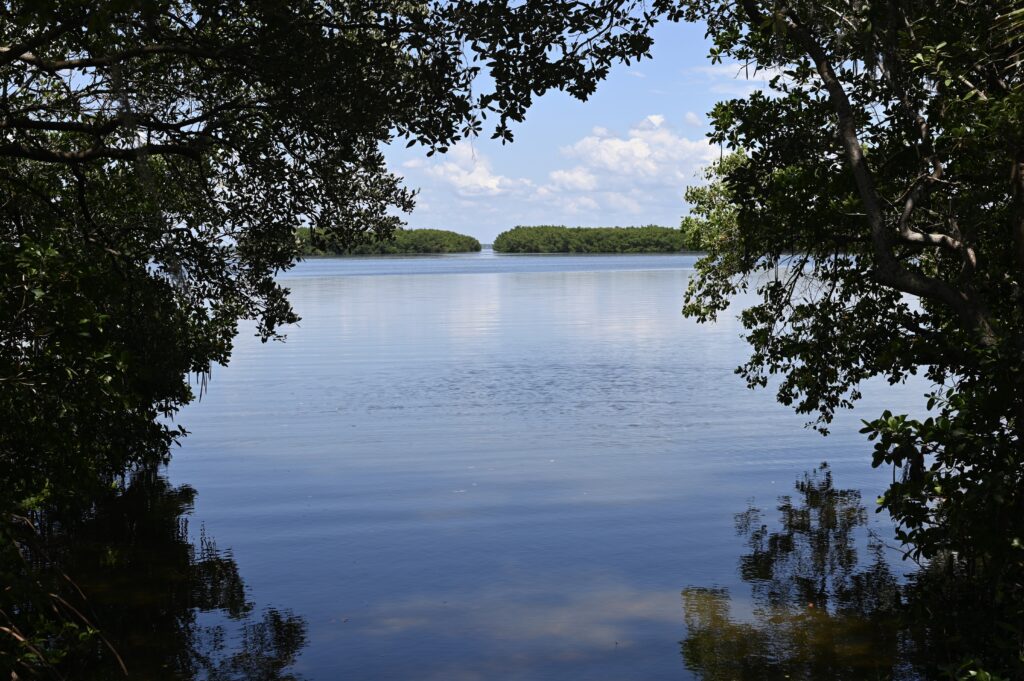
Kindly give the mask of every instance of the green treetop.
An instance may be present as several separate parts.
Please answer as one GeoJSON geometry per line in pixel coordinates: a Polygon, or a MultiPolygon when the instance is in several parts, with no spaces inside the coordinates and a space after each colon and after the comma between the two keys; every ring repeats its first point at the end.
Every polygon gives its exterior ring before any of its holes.
{"type": "Polygon", "coordinates": [[[677,229],[653,225],[638,227],[577,227],[555,226],[517,226],[498,235],[493,243],[494,251],[512,253],[677,253],[686,247],[683,236],[677,229]]]}
{"type": "Polygon", "coordinates": [[[724,157],[707,168],[705,172],[706,184],[690,186],[685,190],[684,199],[690,206],[690,214],[682,219],[681,228],[688,249],[703,251],[716,249],[735,237],[736,227],[736,208],[729,189],[721,180],[745,161],[745,155],[737,152],[724,157]]]}
{"type": "Polygon", "coordinates": [[[425,254],[479,252],[482,245],[473,237],[446,230],[430,229],[397,229],[389,236],[364,240],[357,243],[340,243],[330,240],[321,234],[313,232],[307,228],[300,228],[297,232],[300,254],[304,256],[333,255],[425,254]]]}

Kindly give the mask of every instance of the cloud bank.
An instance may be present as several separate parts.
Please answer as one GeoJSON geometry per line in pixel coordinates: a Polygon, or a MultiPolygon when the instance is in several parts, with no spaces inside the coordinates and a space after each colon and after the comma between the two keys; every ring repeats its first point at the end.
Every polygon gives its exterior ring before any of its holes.
{"type": "MultiPolygon", "coordinates": [[[[557,153],[532,168],[500,171],[501,150],[491,156],[467,143],[457,144],[446,154],[428,159],[414,158],[400,164],[408,185],[421,188],[419,208],[410,221],[411,226],[443,226],[468,232],[488,241],[501,231],[517,224],[621,225],[655,223],[675,226],[686,209],[681,198],[686,185],[696,182],[700,169],[720,156],[718,148],[710,145],[702,136],[688,137],[677,130],[663,114],[650,114],[621,133],[597,126],[571,143],[557,148],[557,153]]],[[[690,111],[679,119],[686,126],[702,126],[704,121],[690,111]]]]}

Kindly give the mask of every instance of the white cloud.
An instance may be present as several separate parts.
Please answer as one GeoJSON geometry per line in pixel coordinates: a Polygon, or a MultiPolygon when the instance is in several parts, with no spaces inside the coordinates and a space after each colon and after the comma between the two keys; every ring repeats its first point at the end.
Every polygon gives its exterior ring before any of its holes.
{"type": "Polygon", "coordinates": [[[547,155],[537,156],[535,164],[527,164],[517,171],[500,171],[505,158],[494,151],[487,157],[466,143],[454,146],[447,154],[400,164],[410,177],[410,185],[422,188],[416,213],[410,219],[411,226],[445,225],[454,229],[464,229],[486,241],[515,224],[559,224],[601,226],[648,224],[675,225],[686,208],[681,196],[686,186],[694,183],[702,167],[718,158],[718,149],[709,145],[692,123],[691,116],[670,117],[654,112],[642,118],[624,132],[598,126],[547,155]]]}
{"type": "Polygon", "coordinates": [[[581,224],[623,225],[656,222],[673,225],[683,210],[681,195],[685,186],[692,183],[699,170],[718,156],[718,150],[702,138],[691,139],[677,133],[664,115],[652,114],[645,117],[624,134],[617,134],[604,127],[596,127],[587,135],[560,150],[564,157],[572,161],[574,165],[548,172],[548,183],[537,186],[528,199],[540,211],[552,216],[548,221],[581,224]]]}
{"type": "Polygon", "coordinates": [[[487,158],[476,153],[469,144],[456,144],[443,156],[445,160],[426,169],[428,174],[451,186],[459,197],[496,196],[532,185],[529,180],[518,178],[510,178],[494,173],[487,158]]]}
{"type": "Polygon", "coordinates": [[[598,210],[601,207],[597,200],[589,196],[583,195],[584,196],[571,197],[564,203],[569,213],[576,215],[598,210]]]}
{"type": "Polygon", "coordinates": [[[666,182],[676,183],[682,178],[688,178],[696,168],[714,159],[717,152],[703,139],[693,140],[676,134],[661,115],[652,115],[647,117],[624,136],[616,136],[603,129],[595,128],[590,135],[561,150],[564,155],[581,161],[577,168],[584,168],[594,173],[601,171],[614,174],[616,184],[654,181],[660,184],[666,182]]]}
{"type": "Polygon", "coordinates": [[[639,201],[637,196],[621,192],[608,192],[604,197],[606,203],[615,210],[635,215],[641,215],[644,210],[644,206],[646,202],[639,201]]]}
{"type": "Polygon", "coordinates": [[[782,75],[782,70],[777,68],[761,68],[753,64],[729,63],[720,63],[716,64],[696,66],[689,69],[691,72],[701,74],[713,79],[741,80],[751,82],[766,82],[777,76],[782,75]]]}
{"type": "Polygon", "coordinates": [[[705,120],[692,111],[688,111],[685,115],[684,119],[687,124],[692,126],[699,127],[703,126],[705,124],[705,120]]]}
{"type": "Polygon", "coordinates": [[[745,97],[755,90],[770,91],[769,82],[777,76],[786,78],[780,69],[774,68],[763,69],[751,64],[731,63],[722,63],[718,64],[698,66],[690,68],[687,72],[700,76],[711,92],[734,97],[745,97]]]}
{"type": "Polygon", "coordinates": [[[587,191],[597,189],[597,177],[583,166],[577,166],[567,170],[557,170],[550,173],[549,176],[554,186],[558,188],[587,191]]]}

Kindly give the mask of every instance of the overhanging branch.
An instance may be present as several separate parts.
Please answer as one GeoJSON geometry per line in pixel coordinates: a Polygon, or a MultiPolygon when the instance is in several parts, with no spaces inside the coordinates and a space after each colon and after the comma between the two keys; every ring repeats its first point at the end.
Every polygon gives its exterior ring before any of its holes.
{"type": "MultiPolygon", "coordinates": [[[[990,346],[995,340],[993,330],[981,305],[967,291],[959,289],[944,281],[906,269],[900,263],[892,249],[892,235],[887,225],[881,202],[859,138],[852,105],[823,47],[795,17],[789,8],[775,9],[774,18],[783,23],[787,32],[802,48],[812,60],[839,120],[838,131],[848,162],[865,209],[871,233],[871,240],[877,266],[872,270],[872,276],[877,282],[909,294],[942,302],[951,308],[967,327],[977,331],[979,342],[990,346]]],[[[759,10],[755,0],[743,0],[743,5],[756,31],[769,23],[759,10]]]]}
{"type": "Polygon", "coordinates": [[[147,144],[136,147],[118,148],[102,146],[76,151],[63,151],[27,146],[15,143],[0,144],[0,156],[55,163],[74,164],[100,159],[137,159],[149,156],[168,155],[184,156],[198,161],[203,151],[208,145],[201,143],[190,145],[160,144],[147,144]]]}

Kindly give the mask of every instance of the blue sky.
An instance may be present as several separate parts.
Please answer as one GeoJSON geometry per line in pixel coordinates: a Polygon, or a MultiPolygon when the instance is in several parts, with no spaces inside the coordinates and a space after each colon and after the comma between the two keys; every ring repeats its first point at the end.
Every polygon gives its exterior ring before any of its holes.
{"type": "Polygon", "coordinates": [[[391,169],[404,176],[407,185],[420,190],[415,211],[406,217],[410,228],[433,227],[471,234],[487,244],[503,230],[519,224],[563,224],[576,226],[677,225],[687,209],[682,197],[686,185],[700,182],[700,170],[720,153],[706,141],[707,113],[717,101],[743,95],[763,85],[763,78],[746,79],[741,66],[730,64],[710,65],[703,25],[663,24],[656,28],[653,58],[630,66],[618,65],[589,101],[583,103],[559,92],[546,93],[527,113],[526,121],[515,129],[515,143],[503,146],[485,136],[455,146],[446,154],[427,158],[423,149],[396,144],[385,151],[391,169]]]}

